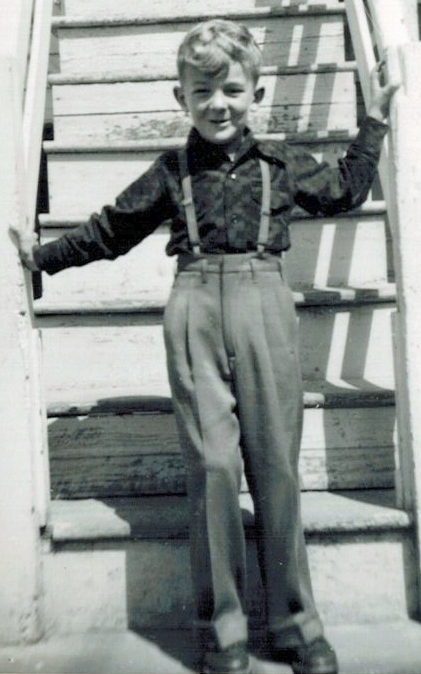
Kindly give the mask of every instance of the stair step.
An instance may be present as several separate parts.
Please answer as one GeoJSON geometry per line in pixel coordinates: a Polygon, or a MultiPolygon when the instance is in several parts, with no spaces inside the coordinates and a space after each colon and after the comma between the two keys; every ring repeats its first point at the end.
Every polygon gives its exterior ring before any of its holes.
{"type": "MultiPolygon", "coordinates": [[[[290,225],[292,247],[283,257],[287,277],[292,288],[297,289],[316,287],[386,288],[393,276],[390,232],[385,212],[380,209],[368,208],[356,214],[346,214],[329,218],[311,218],[296,214],[290,225]]],[[[161,305],[166,303],[174,278],[176,260],[166,255],[165,249],[169,236],[168,228],[161,227],[128,254],[112,262],[97,262],[81,268],[67,270],[52,277],[45,274],[43,278],[43,298],[36,305],[36,312],[41,313],[73,306],[79,311],[83,309],[92,310],[92,305],[111,304],[114,300],[117,306],[125,302],[132,306],[149,300],[161,305]]],[[[44,217],[41,221],[42,242],[48,242],[65,233],[78,223],[78,219],[63,221],[51,218],[47,222],[44,217]]]]}
{"type": "MultiPolygon", "coordinates": [[[[51,492],[53,498],[78,498],[178,493],[185,493],[185,469],[179,446],[170,398],[119,398],[115,397],[92,402],[48,405],[49,424],[48,428],[51,492]]],[[[305,410],[300,462],[301,485],[304,490],[370,488],[392,487],[394,483],[394,436],[395,416],[393,391],[361,391],[356,392],[342,391],[328,394],[307,392],[304,398],[305,410]]],[[[242,489],[247,492],[247,485],[244,479],[242,489]]]]}
{"type": "MultiPolygon", "coordinates": [[[[154,71],[147,79],[86,82],[53,83],[54,131],[56,140],[64,142],[105,141],[133,140],[151,137],[169,137],[188,133],[191,123],[176,101],[173,92],[174,81],[167,81],[172,72],[154,71]]],[[[250,113],[250,124],[257,133],[341,129],[345,126],[355,127],[356,123],[356,104],[355,77],[353,71],[335,71],[332,66],[330,71],[302,73],[263,73],[259,82],[265,89],[265,97],[256,110],[250,113]]]]}
{"type": "MultiPolygon", "coordinates": [[[[62,73],[97,73],[119,71],[130,69],[137,72],[172,72],[179,45],[192,24],[207,18],[206,16],[170,16],[158,18],[138,14],[134,16],[92,20],[59,18],[54,21],[53,26],[58,33],[60,44],[60,69],[62,73]]],[[[223,13],[224,17],[239,21],[248,27],[262,50],[263,64],[281,66],[315,63],[343,63],[345,50],[344,29],[344,11],[326,9],[317,11],[309,7],[307,11],[299,12],[290,8],[269,11],[262,8],[247,12],[223,13]]]]}
{"type": "MultiPolygon", "coordinates": [[[[189,539],[189,508],[187,496],[167,495],[123,499],[113,498],[97,500],[52,500],[48,528],[48,534],[54,543],[64,544],[79,541],[97,541],[117,539],[166,539],[189,539]]],[[[308,492],[301,495],[303,524],[307,540],[313,539],[322,541],[326,537],[337,534],[355,534],[406,531],[412,523],[409,513],[396,507],[394,490],[370,490],[330,492],[308,492]]],[[[254,511],[251,495],[243,493],[239,496],[244,525],[249,537],[253,539],[254,511]]]]}
{"type": "MultiPolygon", "coordinates": [[[[47,393],[49,400],[62,400],[77,399],[82,391],[88,399],[103,397],[102,392],[129,395],[133,394],[144,396],[169,394],[162,326],[162,311],[144,311],[140,313],[138,305],[134,308],[125,306],[119,314],[103,305],[101,313],[38,316],[37,323],[43,330],[44,356],[47,393]],[[89,353],[89,368],[85,359],[89,353]]],[[[367,387],[394,389],[393,354],[391,322],[395,307],[390,296],[381,297],[380,291],[336,289],[330,292],[314,291],[300,297],[299,309],[302,365],[304,378],[319,387],[324,381],[341,388],[354,388],[353,382],[364,382],[367,387]]]]}
{"type": "MultiPolygon", "coordinates": [[[[35,644],[0,647],[0,669],[1,673],[27,674],[33,672],[40,674],[67,673],[105,674],[135,672],[141,674],[195,674],[199,657],[198,647],[192,630],[143,629],[138,633],[131,631],[114,631],[101,634],[92,633],[64,635],[42,640],[35,644]]],[[[416,621],[404,620],[396,622],[382,622],[375,624],[328,626],[327,636],[338,654],[340,674],[419,674],[419,664],[421,660],[421,625],[416,621]]],[[[264,635],[259,631],[251,634],[250,645],[252,656],[252,666],[254,674],[289,674],[291,670],[284,665],[273,662],[264,645],[264,635]]]]}
{"type": "MultiPolygon", "coordinates": [[[[34,671],[39,674],[64,673],[64,662],[67,673],[106,674],[113,672],[117,674],[135,671],[140,674],[195,674],[199,657],[198,647],[192,630],[143,629],[138,633],[131,631],[114,631],[103,634],[77,634],[58,636],[25,646],[8,646],[0,648],[0,669],[1,673],[12,672],[11,662],[14,674],[27,674],[34,671]]],[[[421,625],[416,621],[404,620],[397,622],[382,622],[375,624],[328,626],[327,636],[338,654],[340,674],[419,674],[419,664],[421,660],[421,625]]],[[[264,646],[264,635],[260,632],[251,634],[252,671],[256,674],[289,674],[291,670],[287,666],[274,662],[264,646]]]]}
{"type": "MultiPolygon", "coordinates": [[[[138,629],[149,627],[178,627],[190,625],[194,613],[190,580],[186,497],[177,496],[161,498],[156,496],[143,499],[94,501],[52,502],[49,530],[53,552],[44,558],[46,598],[45,603],[51,631],[57,632],[123,628],[127,624],[138,629]]],[[[382,491],[371,490],[336,494],[303,493],[303,515],[316,601],[326,624],[354,623],[405,620],[412,611],[416,590],[410,568],[415,553],[408,534],[412,527],[409,515],[394,508],[392,494],[382,491]]],[[[248,495],[241,495],[241,501],[248,538],[249,574],[249,612],[254,626],[261,624],[263,613],[262,591],[255,557],[252,507],[248,495]]]]}
{"type": "MultiPolygon", "coordinates": [[[[317,0],[265,0],[264,7],[259,8],[259,3],[254,0],[183,0],[183,18],[190,17],[198,21],[205,15],[226,15],[230,13],[261,11],[267,13],[269,9],[273,12],[316,13],[329,11],[340,12],[344,11],[342,0],[324,0],[323,3],[317,0]]],[[[148,19],[155,20],[161,19],[168,20],[173,16],[177,16],[181,5],[175,0],[167,0],[163,3],[156,3],[147,9],[139,5],[138,0],[120,0],[117,6],[114,0],[92,0],[88,3],[84,0],[66,0],[65,8],[67,20],[71,19],[76,22],[89,22],[96,21],[101,18],[107,22],[112,16],[117,20],[127,20],[129,16],[136,18],[141,16],[143,21],[148,19]]]]}
{"type": "MultiPolygon", "coordinates": [[[[109,203],[134,180],[148,169],[161,151],[167,148],[181,146],[186,140],[166,141],[162,139],[149,142],[128,141],[107,145],[92,143],[83,145],[59,144],[54,141],[45,142],[44,147],[47,154],[48,164],[50,213],[55,217],[70,217],[84,213],[90,213],[101,208],[104,204],[109,203]]],[[[261,134],[257,137],[284,140],[303,146],[320,161],[324,160],[333,165],[342,157],[355,133],[343,132],[319,132],[302,134],[261,134]]],[[[384,198],[374,193],[374,198],[384,198]]]]}

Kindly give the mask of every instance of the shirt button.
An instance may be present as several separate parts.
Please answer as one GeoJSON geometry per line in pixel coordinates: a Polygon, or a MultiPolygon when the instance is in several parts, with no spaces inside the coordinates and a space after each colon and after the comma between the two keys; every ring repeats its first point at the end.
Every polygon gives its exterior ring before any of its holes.
{"type": "Polygon", "coordinates": [[[236,217],[235,215],[231,217],[231,222],[234,224],[236,224],[238,219],[237,216],[236,217]]]}
{"type": "Polygon", "coordinates": [[[237,177],[235,172],[234,172],[230,174],[230,176],[232,180],[236,180],[236,176],[237,177]]]}

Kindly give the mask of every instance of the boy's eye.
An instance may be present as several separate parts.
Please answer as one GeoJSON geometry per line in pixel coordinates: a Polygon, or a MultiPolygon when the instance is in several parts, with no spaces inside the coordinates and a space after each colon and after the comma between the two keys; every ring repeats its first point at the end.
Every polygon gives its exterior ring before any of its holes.
{"type": "Polygon", "coordinates": [[[197,95],[207,95],[210,93],[210,89],[203,87],[202,88],[198,88],[194,89],[193,93],[197,95]]]}
{"type": "Polygon", "coordinates": [[[226,90],[226,94],[230,96],[237,96],[243,93],[243,89],[241,88],[233,87],[226,90]]]}

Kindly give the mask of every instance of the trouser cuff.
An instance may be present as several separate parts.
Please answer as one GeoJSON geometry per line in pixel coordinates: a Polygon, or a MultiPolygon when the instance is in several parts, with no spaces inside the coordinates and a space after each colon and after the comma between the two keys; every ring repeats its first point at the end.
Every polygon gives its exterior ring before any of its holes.
{"type": "Polygon", "coordinates": [[[310,617],[298,614],[286,620],[274,621],[269,627],[269,631],[271,642],[274,648],[280,649],[294,647],[308,644],[324,634],[322,623],[318,615],[310,617]]]}
{"type": "Polygon", "coordinates": [[[212,622],[198,620],[194,622],[194,628],[199,645],[203,651],[212,650],[223,650],[237,643],[246,643],[248,638],[247,619],[245,615],[240,613],[224,615],[212,622]]]}

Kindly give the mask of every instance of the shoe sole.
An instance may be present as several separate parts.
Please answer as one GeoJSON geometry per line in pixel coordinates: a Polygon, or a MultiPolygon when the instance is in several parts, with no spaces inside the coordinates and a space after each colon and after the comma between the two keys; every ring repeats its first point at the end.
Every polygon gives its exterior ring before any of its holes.
{"type": "Polygon", "coordinates": [[[290,663],[294,674],[338,674],[339,670],[336,665],[328,668],[324,667],[319,667],[313,668],[309,670],[303,668],[301,664],[290,663]]]}

